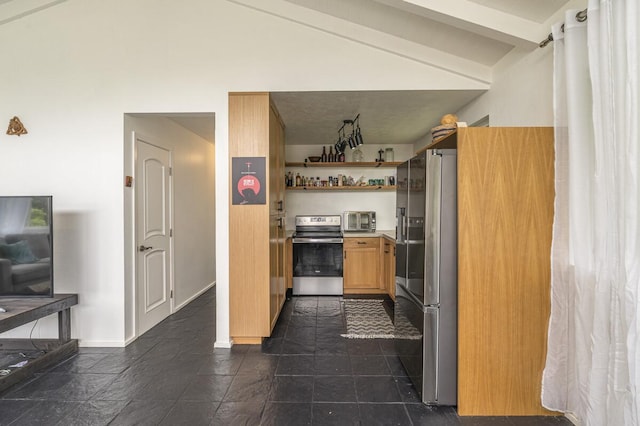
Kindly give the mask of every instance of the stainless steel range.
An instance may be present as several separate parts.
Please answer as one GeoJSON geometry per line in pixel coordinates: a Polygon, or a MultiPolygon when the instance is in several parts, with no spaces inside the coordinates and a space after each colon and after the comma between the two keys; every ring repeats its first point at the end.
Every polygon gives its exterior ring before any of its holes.
{"type": "Polygon", "coordinates": [[[330,216],[295,216],[296,229],[292,239],[293,247],[293,295],[343,295],[343,235],[341,229],[341,215],[332,215],[330,216]]]}

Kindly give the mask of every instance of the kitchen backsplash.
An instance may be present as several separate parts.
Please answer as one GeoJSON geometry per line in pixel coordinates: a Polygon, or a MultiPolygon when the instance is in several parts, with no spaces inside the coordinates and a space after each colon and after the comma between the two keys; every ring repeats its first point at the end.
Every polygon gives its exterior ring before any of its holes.
{"type": "MultiPolygon", "coordinates": [[[[375,211],[377,216],[377,230],[390,230],[395,228],[395,211],[396,195],[395,191],[329,191],[285,191],[286,219],[286,229],[295,229],[295,215],[332,214],[340,214],[344,211],[355,210],[375,211]]],[[[340,166],[338,162],[335,168],[308,168],[286,169],[301,173],[326,179],[329,174],[341,173],[352,177],[356,180],[362,177],[367,181],[371,179],[382,179],[386,176],[396,176],[396,168],[380,167],[356,167],[340,166]]],[[[378,155],[378,151],[391,146],[394,150],[394,161],[399,162],[405,161],[414,155],[412,145],[365,145],[360,146],[364,155],[363,162],[374,162],[378,155]]],[[[309,156],[322,154],[322,145],[289,145],[285,147],[286,162],[302,162],[309,156]]],[[[346,162],[351,162],[351,153],[347,150],[346,162]]]]}

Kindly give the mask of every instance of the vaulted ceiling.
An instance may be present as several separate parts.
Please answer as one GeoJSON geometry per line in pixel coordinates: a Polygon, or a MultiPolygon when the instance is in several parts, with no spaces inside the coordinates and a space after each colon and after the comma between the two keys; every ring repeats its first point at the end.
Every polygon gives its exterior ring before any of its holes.
{"type": "MultiPolygon", "coordinates": [[[[565,9],[584,9],[587,0],[227,0],[233,3],[340,37],[480,82],[490,87],[493,74],[497,67],[536,49],[541,41],[546,38],[553,23],[561,20],[565,9]]],[[[426,91],[275,93],[274,98],[286,126],[287,144],[326,144],[337,138],[337,130],[345,119],[351,119],[359,112],[366,142],[374,144],[411,143],[430,133],[430,128],[438,124],[441,115],[458,110],[484,92],[479,90],[437,91],[426,91]]]]}
{"type": "MultiPolygon", "coordinates": [[[[534,50],[547,35],[552,24],[562,19],[564,11],[568,9],[584,9],[588,0],[225,0],[231,3],[331,34],[483,83],[490,87],[494,70],[517,55],[534,50]]],[[[337,137],[335,131],[343,120],[366,111],[370,143],[407,143],[421,135],[425,135],[443,113],[455,111],[483,92],[477,91],[443,92],[424,91],[392,92],[358,92],[347,95],[343,92],[303,93],[288,92],[275,94],[276,102],[287,127],[288,140],[314,144],[322,144],[337,137]]],[[[0,25],[16,20],[69,0],[0,0],[0,25]]]]}
{"type": "Polygon", "coordinates": [[[292,21],[354,41],[483,82],[490,83],[492,68],[512,52],[532,51],[547,36],[553,23],[561,19],[563,11],[570,8],[584,8],[587,0],[228,0],[228,1],[292,21]]]}

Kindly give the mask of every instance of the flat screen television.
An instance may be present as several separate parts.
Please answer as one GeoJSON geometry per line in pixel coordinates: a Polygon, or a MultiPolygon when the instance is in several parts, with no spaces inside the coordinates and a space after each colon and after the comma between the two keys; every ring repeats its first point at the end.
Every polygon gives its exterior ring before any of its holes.
{"type": "Polygon", "coordinates": [[[52,196],[0,196],[0,297],[34,296],[41,297],[53,297],[53,249],[52,196]]]}

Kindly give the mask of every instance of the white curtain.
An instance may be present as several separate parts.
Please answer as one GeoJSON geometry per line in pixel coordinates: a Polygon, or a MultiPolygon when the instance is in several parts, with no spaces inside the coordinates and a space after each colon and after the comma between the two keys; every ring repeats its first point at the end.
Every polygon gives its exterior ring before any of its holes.
{"type": "Polygon", "coordinates": [[[640,419],[640,222],[639,98],[640,14],[637,0],[589,0],[587,22],[576,21],[577,10],[566,11],[563,32],[560,23],[552,28],[554,39],[554,98],[556,165],[556,195],[552,250],[551,314],[546,364],[543,376],[542,404],[549,409],[571,413],[584,425],[639,425],[640,419]]]}

